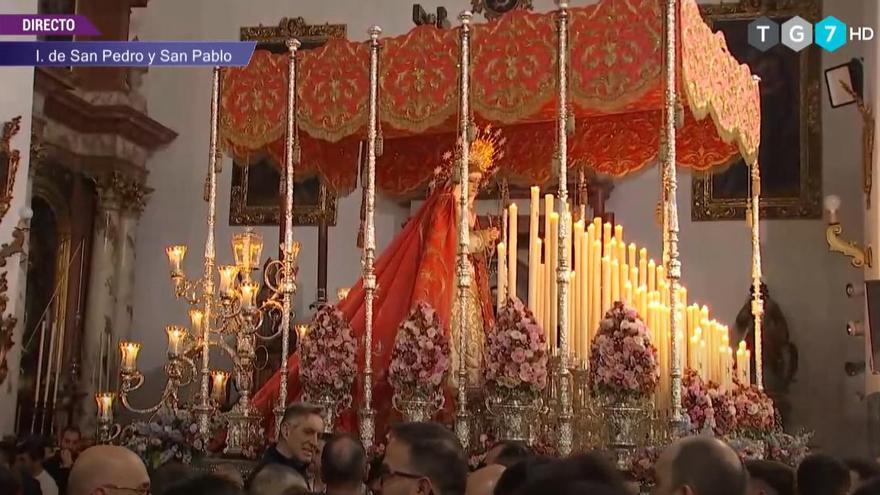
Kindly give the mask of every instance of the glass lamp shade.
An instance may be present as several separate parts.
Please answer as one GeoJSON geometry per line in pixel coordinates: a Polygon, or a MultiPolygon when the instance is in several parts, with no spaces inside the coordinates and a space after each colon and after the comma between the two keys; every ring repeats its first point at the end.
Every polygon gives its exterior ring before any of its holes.
{"type": "Polygon", "coordinates": [[[240,285],[240,298],[241,308],[246,311],[250,311],[255,307],[256,301],[256,296],[259,289],[259,285],[253,282],[247,282],[240,285]]]}
{"type": "Polygon", "coordinates": [[[187,334],[186,328],[175,325],[170,325],[166,327],[166,332],[168,340],[168,355],[174,357],[179,357],[183,352],[185,342],[187,334]]]}
{"type": "Polygon", "coordinates": [[[233,254],[236,266],[243,271],[256,270],[259,266],[263,244],[262,236],[251,229],[247,229],[244,233],[234,235],[232,241],[233,254]]]}
{"type": "Polygon", "coordinates": [[[229,297],[234,293],[235,284],[239,271],[239,267],[234,265],[225,265],[219,267],[218,270],[220,277],[219,291],[221,295],[229,297]]]}
{"type": "Polygon", "coordinates": [[[186,253],[187,249],[185,245],[174,245],[166,248],[166,252],[173,277],[182,274],[181,265],[186,253]]]}
{"type": "Polygon", "coordinates": [[[226,393],[227,383],[230,376],[229,372],[215,370],[211,372],[211,381],[212,387],[211,392],[211,396],[214,401],[219,404],[225,403],[226,399],[226,393]]]}
{"type": "Polygon", "coordinates": [[[137,359],[139,351],[141,347],[140,343],[124,341],[119,344],[121,355],[121,371],[125,373],[132,373],[137,371],[137,359]]]}
{"type": "Polygon", "coordinates": [[[198,309],[189,309],[189,315],[191,323],[191,328],[193,336],[202,336],[203,330],[204,316],[204,312],[198,309]]]}
{"type": "Polygon", "coordinates": [[[299,324],[295,326],[295,330],[300,341],[305,338],[307,334],[309,329],[309,325],[307,324],[299,324]]]}
{"type": "Polygon", "coordinates": [[[113,405],[115,398],[115,393],[105,392],[107,393],[97,393],[95,397],[97,405],[99,419],[104,422],[113,422],[113,405]]]}

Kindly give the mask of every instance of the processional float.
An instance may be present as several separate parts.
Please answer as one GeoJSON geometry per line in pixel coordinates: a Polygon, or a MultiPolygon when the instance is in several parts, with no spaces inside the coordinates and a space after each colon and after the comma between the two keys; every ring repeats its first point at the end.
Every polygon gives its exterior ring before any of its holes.
{"type": "MultiPolygon", "coordinates": [[[[155,407],[193,408],[205,430],[216,404],[209,400],[209,346],[215,343],[235,357],[237,388],[248,391],[254,365],[247,358],[262,313],[281,308],[282,356],[287,357],[297,248],[292,239],[293,174],[315,174],[341,195],[350,192],[357,183],[359,144],[366,136],[363,274],[366,310],[362,401],[358,405],[361,438],[368,447],[375,441],[373,395],[373,303],[376,296],[375,259],[375,196],[377,187],[391,195],[410,196],[427,182],[444,153],[458,143],[455,166],[459,178],[468,178],[470,145],[477,120],[503,128],[507,139],[500,174],[513,184],[558,184],[556,199],[555,261],[543,288],[555,296],[548,306],[530,289],[529,299],[555,350],[551,395],[559,453],[572,452],[575,435],[573,420],[582,392],[583,358],[575,351],[609,305],[613,278],[618,276],[617,297],[628,283],[633,304],[647,312],[648,291],[655,311],[652,322],[665,329],[667,416],[676,431],[682,420],[681,383],[683,367],[705,366],[704,373],[731,373],[731,362],[699,349],[718,344],[729,346],[705,306],[688,306],[680,280],[676,164],[703,171],[741,155],[751,168],[752,198],[749,219],[752,230],[756,385],[762,387],[761,342],[760,242],[758,237],[760,104],[757,80],[729,55],[723,35],[710,32],[694,0],[641,0],[626,6],[608,0],[577,9],[560,0],[554,14],[511,13],[489,24],[472,24],[469,12],[460,15],[461,27],[446,31],[425,25],[399,37],[380,40],[380,28],[370,28],[368,44],[333,39],[319,49],[300,52],[292,39],[286,56],[258,50],[247,67],[225,70],[222,105],[219,100],[219,70],[215,70],[209,179],[209,231],[200,296],[187,299],[203,305],[203,319],[191,329],[198,337],[186,352],[169,353],[169,399],[155,407]],[[259,287],[220,274],[229,296],[218,300],[213,294],[214,247],[213,242],[218,131],[223,149],[240,156],[263,152],[284,165],[285,203],[284,255],[274,280],[265,281],[275,295],[257,309],[246,295],[259,287]],[[622,231],[600,219],[596,224],[568,204],[568,171],[622,176],[656,160],[661,166],[662,265],[648,270],[643,248],[636,267],[635,246],[623,244],[622,231]],[[190,355],[201,357],[200,387],[191,407],[177,399],[181,368],[196,370],[190,355]],[[235,350],[222,342],[224,325],[212,323],[212,311],[239,313],[248,308],[237,327],[235,350]],[[286,116],[278,105],[253,104],[275,95],[280,87],[288,87],[286,116]],[[572,289],[572,263],[589,259],[590,268],[572,289]],[[602,277],[605,259],[616,264],[615,276],[602,277]],[[599,300],[597,311],[579,312],[576,308],[599,300]],[[598,258],[587,255],[598,244],[598,258]],[[607,51],[612,39],[619,51],[607,51]]],[[[228,419],[227,451],[241,454],[259,434],[245,392],[228,419]]],[[[464,300],[470,283],[468,268],[469,236],[467,180],[461,180],[457,259],[458,299],[464,300]]],[[[473,440],[464,359],[460,359],[454,426],[465,447],[473,440]]],[[[122,400],[142,382],[124,348],[122,400]]],[[[171,256],[177,294],[192,292],[178,267],[183,255],[171,256]]],[[[275,423],[287,402],[286,373],[282,373],[275,423]]],[[[530,260],[552,259],[550,251],[533,253],[535,243],[530,241],[530,260]]],[[[112,423],[111,407],[103,407],[103,430],[112,423]]],[[[462,350],[467,335],[458,334],[462,350]]]]}

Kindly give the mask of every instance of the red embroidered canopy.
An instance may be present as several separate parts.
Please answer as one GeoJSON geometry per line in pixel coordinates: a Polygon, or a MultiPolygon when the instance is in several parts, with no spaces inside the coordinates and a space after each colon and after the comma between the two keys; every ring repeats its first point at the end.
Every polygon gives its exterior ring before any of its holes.
{"type": "MultiPolygon", "coordinates": [[[[570,9],[570,94],[577,128],[570,140],[570,167],[584,167],[619,177],[652,163],[658,155],[663,97],[661,0],[602,0],[596,5],[570,9]]],[[[503,127],[507,142],[501,170],[513,183],[539,184],[549,180],[555,144],[556,94],[555,66],[557,39],[554,15],[517,11],[485,24],[472,27],[472,103],[477,121],[503,127]]],[[[401,36],[383,39],[379,75],[380,117],[385,149],[377,164],[377,184],[387,194],[405,195],[423,187],[444,153],[454,145],[458,92],[459,31],[420,26],[401,36]]],[[[679,36],[679,85],[685,105],[683,126],[678,130],[677,157],[680,165],[702,170],[728,162],[740,153],[750,164],[756,159],[760,136],[760,105],[758,83],[729,53],[723,34],[713,34],[701,17],[695,0],[681,0],[679,36]]],[[[317,49],[299,53],[298,114],[303,160],[297,174],[318,174],[342,195],[356,187],[358,144],[365,136],[368,99],[368,44],[336,39],[317,49]]],[[[258,50],[248,66],[223,72],[220,128],[221,144],[238,157],[266,154],[282,163],[286,113],[287,55],[258,50]]]]}

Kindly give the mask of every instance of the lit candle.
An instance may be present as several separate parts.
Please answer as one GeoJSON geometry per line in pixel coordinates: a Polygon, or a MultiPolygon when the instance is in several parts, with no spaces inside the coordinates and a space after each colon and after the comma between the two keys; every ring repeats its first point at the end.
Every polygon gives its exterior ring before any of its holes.
{"type": "Polygon", "coordinates": [[[751,385],[751,350],[747,349],[746,351],[745,366],[746,385],[751,385]]]}
{"type": "Polygon", "coordinates": [[[508,273],[508,277],[506,285],[508,298],[517,298],[517,273],[518,241],[518,208],[515,203],[511,203],[508,208],[508,261],[507,265],[508,273]]]}
{"type": "Polygon", "coordinates": [[[229,297],[233,297],[234,295],[235,282],[239,272],[239,267],[234,265],[224,265],[217,268],[220,276],[219,292],[222,296],[229,297]]]}
{"type": "Polygon", "coordinates": [[[699,344],[698,363],[700,374],[704,381],[709,381],[710,379],[707,362],[707,348],[705,339],[701,339],[699,344]]]}
{"type": "Polygon", "coordinates": [[[622,298],[625,291],[624,289],[625,282],[629,281],[629,274],[630,272],[629,267],[622,258],[619,263],[619,269],[620,271],[619,280],[621,295],[622,298]]]}
{"type": "Polygon", "coordinates": [[[612,301],[611,280],[611,259],[607,256],[603,256],[601,260],[602,267],[601,286],[601,292],[602,294],[600,314],[604,314],[611,306],[612,301]]]}
{"type": "Polygon", "coordinates": [[[211,381],[212,383],[211,396],[215,403],[219,405],[225,405],[227,393],[227,383],[230,375],[228,372],[215,370],[211,372],[211,381]]]}
{"type": "Polygon", "coordinates": [[[591,340],[598,327],[599,322],[602,317],[602,284],[603,264],[601,252],[601,240],[595,239],[592,246],[592,259],[593,275],[592,282],[590,286],[591,316],[591,322],[589,328],[589,339],[591,340]]]}
{"type": "Polygon", "coordinates": [[[635,306],[633,298],[632,284],[631,284],[630,280],[625,280],[624,287],[624,301],[629,305],[634,307],[635,306]]]}
{"type": "Polygon", "coordinates": [[[608,255],[610,260],[609,245],[612,239],[612,225],[610,222],[606,222],[603,226],[603,236],[602,240],[603,244],[603,257],[608,255]]]}
{"type": "Polygon", "coordinates": [[[550,270],[551,275],[550,280],[550,312],[551,348],[555,350],[558,344],[558,331],[557,327],[558,323],[558,282],[557,278],[559,245],[558,236],[559,214],[553,211],[550,216],[550,230],[549,234],[550,242],[550,270]]]}
{"type": "Polygon", "coordinates": [[[125,373],[132,373],[137,371],[137,359],[139,351],[141,347],[139,343],[123,341],[119,344],[121,355],[121,371],[125,373]]]}
{"type": "Polygon", "coordinates": [[[543,262],[540,262],[538,268],[538,274],[536,287],[538,292],[537,303],[538,306],[536,314],[536,319],[543,329],[545,335],[545,339],[549,342],[550,337],[546,317],[545,300],[547,299],[546,294],[545,279],[544,275],[545,271],[543,262]]]}
{"type": "Polygon", "coordinates": [[[189,315],[191,323],[192,334],[199,337],[203,337],[203,326],[204,314],[201,310],[197,309],[189,309],[189,315]]]}
{"type": "Polygon", "coordinates": [[[531,195],[530,199],[529,250],[529,283],[528,304],[530,309],[537,314],[538,303],[537,272],[541,254],[539,242],[539,226],[540,194],[538,186],[531,186],[530,191],[531,195]]]}
{"type": "Polygon", "coordinates": [[[647,252],[645,248],[641,248],[639,252],[639,280],[638,285],[647,287],[647,272],[648,268],[647,263],[647,252]]]}
{"type": "Polygon", "coordinates": [[[648,281],[647,285],[649,293],[657,290],[656,279],[656,265],[653,259],[648,261],[647,271],[648,281]]]}
{"type": "MultiPolygon", "coordinates": [[[[618,241],[617,246],[617,258],[620,264],[622,265],[626,263],[627,251],[627,246],[623,241],[618,241]]],[[[621,283],[622,281],[624,279],[621,279],[621,283]]]]}
{"type": "Polygon", "coordinates": [[[95,397],[97,405],[97,412],[100,423],[113,423],[113,405],[115,398],[115,394],[111,392],[106,392],[104,393],[97,393],[95,397]]]}
{"type": "Polygon", "coordinates": [[[611,297],[612,303],[620,301],[620,271],[618,261],[617,259],[613,259],[610,264],[611,276],[611,297]]]}
{"type": "Polygon", "coordinates": [[[255,282],[245,282],[240,285],[240,301],[242,310],[249,311],[254,308],[256,301],[256,297],[259,287],[255,282]]]}
{"type": "Polygon", "coordinates": [[[630,270],[629,279],[634,289],[639,286],[639,268],[635,265],[630,265],[630,270]]]}
{"type": "Polygon", "coordinates": [[[615,238],[611,238],[610,242],[607,245],[607,254],[612,262],[613,261],[618,260],[619,251],[618,246],[617,240],[615,238]]]}
{"type": "Polygon", "coordinates": [[[187,248],[183,245],[174,245],[166,248],[166,252],[171,270],[171,274],[175,277],[182,276],[182,272],[181,265],[186,253],[187,248]]]}
{"type": "Polygon", "coordinates": [[[582,358],[581,345],[581,341],[584,324],[583,321],[589,309],[583,304],[582,285],[583,278],[586,278],[586,253],[583,252],[584,228],[584,224],[582,219],[574,223],[572,240],[574,247],[574,271],[572,291],[573,296],[571,304],[574,314],[574,320],[570,327],[575,337],[575,350],[577,358],[582,358]]]}
{"type": "MultiPolygon", "coordinates": [[[[627,264],[632,268],[637,268],[636,250],[636,246],[634,243],[630,243],[628,247],[628,255],[627,264]]],[[[637,286],[638,284],[638,280],[632,280],[632,285],[637,286]]]]}
{"type": "Polygon", "coordinates": [[[701,330],[698,326],[690,338],[689,347],[690,352],[688,354],[688,367],[694,371],[698,371],[698,355],[699,345],[701,334],[701,330]]]}
{"type": "Polygon", "coordinates": [[[165,326],[168,342],[168,353],[169,357],[179,357],[183,351],[183,345],[187,334],[185,328],[174,325],[165,326]]]}
{"type": "Polygon", "coordinates": [[[535,244],[537,253],[535,260],[534,276],[535,280],[535,291],[534,310],[537,322],[543,327],[545,327],[543,318],[544,314],[544,290],[545,290],[543,282],[544,272],[544,265],[541,257],[543,250],[543,241],[538,237],[535,244]]]}
{"type": "Polygon", "coordinates": [[[497,253],[496,259],[497,263],[496,271],[497,277],[497,288],[496,295],[497,299],[496,304],[497,308],[502,308],[507,298],[507,282],[508,272],[506,264],[507,264],[507,254],[505,242],[499,242],[496,247],[497,253]]]}
{"type": "Polygon", "coordinates": [[[614,236],[617,241],[617,245],[622,245],[626,246],[623,240],[623,226],[618,224],[619,225],[615,225],[614,230],[615,231],[614,236]]]}

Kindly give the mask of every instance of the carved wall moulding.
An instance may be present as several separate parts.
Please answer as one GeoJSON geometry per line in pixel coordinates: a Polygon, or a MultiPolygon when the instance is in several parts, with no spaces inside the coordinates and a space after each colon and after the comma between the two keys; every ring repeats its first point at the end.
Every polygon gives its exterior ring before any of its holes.
{"type": "Polygon", "coordinates": [[[10,121],[4,123],[0,140],[0,222],[10,208],[16,175],[20,160],[20,150],[12,148],[11,141],[14,136],[18,134],[20,130],[21,116],[17,116],[10,121]]]}
{"type": "Polygon", "coordinates": [[[248,26],[240,28],[240,36],[242,41],[256,41],[261,44],[279,45],[283,48],[285,41],[296,37],[302,43],[305,48],[316,42],[322,44],[331,38],[345,38],[347,33],[347,24],[319,24],[313,25],[309,24],[301,17],[295,18],[282,18],[277,26],[248,26]]]}
{"type": "MultiPolygon", "coordinates": [[[[731,53],[761,78],[762,120],[760,162],[763,172],[761,176],[761,217],[767,219],[816,219],[822,216],[821,69],[821,55],[819,50],[811,49],[795,52],[782,45],[762,53],[749,46],[747,40],[747,25],[761,15],[782,22],[797,15],[812,23],[821,20],[821,0],[741,0],[737,2],[714,4],[701,4],[700,9],[709,24],[725,35],[731,53]]],[[[744,220],[749,198],[749,171],[743,160],[737,159],[724,169],[706,173],[694,173],[692,181],[692,221],[744,220]]]]}
{"type": "Polygon", "coordinates": [[[154,190],[147,186],[138,178],[128,176],[117,171],[95,177],[95,184],[102,207],[109,208],[117,208],[138,213],[142,212],[149,194],[154,190]]]}

